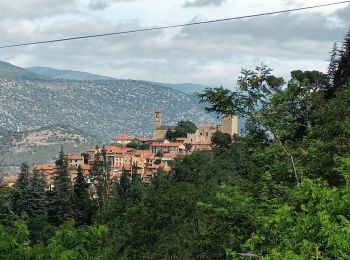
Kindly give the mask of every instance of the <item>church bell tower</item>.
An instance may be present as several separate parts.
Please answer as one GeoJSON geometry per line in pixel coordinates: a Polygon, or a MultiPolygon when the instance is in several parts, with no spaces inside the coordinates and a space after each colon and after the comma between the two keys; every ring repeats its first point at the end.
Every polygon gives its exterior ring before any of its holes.
{"type": "Polygon", "coordinates": [[[161,123],[161,112],[157,110],[156,110],[154,114],[154,130],[158,129],[159,127],[160,129],[161,123]]]}

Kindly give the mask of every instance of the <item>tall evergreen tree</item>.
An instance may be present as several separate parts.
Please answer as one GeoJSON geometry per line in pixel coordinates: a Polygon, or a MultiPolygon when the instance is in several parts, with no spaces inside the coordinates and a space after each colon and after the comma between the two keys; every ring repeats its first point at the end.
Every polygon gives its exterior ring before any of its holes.
{"type": "Polygon", "coordinates": [[[34,172],[33,176],[30,180],[29,191],[28,203],[29,207],[28,215],[30,216],[34,216],[44,214],[46,211],[46,204],[45,187],[46,185],[44,180],[41,174],[36,172],[34,172]]]}
{"type": "Polygon", "coordinates": [[[96,147],[97,152],[96,152],[93,165],[90,174],[92,181],[93,187],[95,191],[96,195],[96,201],[99,211],[102,211],[107,202],[107,198],[109,197],[111,190],[110,167],[110,165],[107,159],[106,154],[104,147],[101,150],[96,147]]]}
{"type": "Polygon", "coordinates": [[[79,165],[77,172],[77,176],[75,179],[73,199],[73,205],[74,215],[75,221],[77,226],[83,226],[88,225],[91,223],[92,207],[92,202],[90,198],[88,190],[89,186],[87,182],[85,180],[82,169],[79,165]]]}
{"type": "Polygon", "coordinates": [[[350,29],[349,31],[345,37],[343,44],[343,45],[340,56],[338,67],[335,73],[334,78],[334,86],[335,88],[339,88],[345,84],[350,80],[350,29]]]}
{"type": "Polygon", "coordinates": [[[328,72],[327,71],[328,85],[326,91],[326,98],[329,98],[333,96],[334,94],[334,86],[335,74],[338,68],[339,60],[339,52],[337,44],[335,42],[333,48],[330,53],[331,55],[329,63],[328,72]]]}
{"type": "Polygon", "coordinates": [[[13,198],[13,208],[17,215],[28,214],[29,214],[30,210],[29,202],[30,196],[30,187],[29,170],[29,166],[26,162],[21,165],[21,170],[20,172],[17,180],[15,186],[16,189],[13,198]]]}
{"type": "Polygon", "coordinates": [[[56,165],[57,169],[55,173],[54,182],[54,186],[49,207],[49,218],[51,222],[55,225],[60,225],[64,223],[68,219],[73,217],[72,204],[72,198],[73,192],[70,174],[68,170],[68,163],[66,159],[66,156],[62,147],[59,153],[58,160],[56,160],[56,165]]]}
{"type": "Polygon", "coordinates": [[[4,225],[7,226],[12,224],[15,218],[15,214],[12,209],[11,204],[11,189],[0,182],[0,225],[4,225]]]}

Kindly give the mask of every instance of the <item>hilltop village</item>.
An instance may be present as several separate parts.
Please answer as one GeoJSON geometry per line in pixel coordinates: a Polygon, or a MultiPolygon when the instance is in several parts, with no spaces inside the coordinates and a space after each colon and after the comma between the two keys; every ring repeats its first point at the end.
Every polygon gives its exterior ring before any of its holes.
{"type": "MultiPolygon", "coordinates": [[[[114,139],[112,144],[101,147],[91,147],[79,155],[75,154],[66,154],[66,159],[68,164],[71,177],[73,182],[77,175],[78,167],[82,169],[84,175],[87,183],[91,183],[91,170],[98,155],[103,155],[109,166],[109,176],[115,180],[119,180],[123,173],[137,174],[144,183],[150,183],[152,179],[159,171],[166,172],[171,172],[171,162],[177,158],[199,150],[211,150],[212,146],[211,141],[213,135],[217,132],[225,133],[233,137],[238,134],[238,116],[222,116],[220,125],[199,125],[194,133],[187,133],[187,137],[178,137],[172,140],[167,139],[168,132],[175,132],[176,125],[162,125],[161,111],[155,111],[154,116],[153,129],[153,135],[150,137],[132,137],[124,133],[118,134],[114,139]]],[[[32,172],[42,174],[48,186],[52,188],[56,169],[55,163],[36,164],[32,172]]],[[[15,185],[17,177],[9,176],[4,178],[3,182],[9,186],[15,185]]]]}

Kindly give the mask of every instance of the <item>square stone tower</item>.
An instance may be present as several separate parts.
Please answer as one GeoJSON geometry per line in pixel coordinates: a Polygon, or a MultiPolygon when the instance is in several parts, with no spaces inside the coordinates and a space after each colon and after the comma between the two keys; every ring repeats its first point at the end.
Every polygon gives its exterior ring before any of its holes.
{"type": "Polygon", "coordinates": [[[161,112],[158,110],[156,110],[154,114],[154,130],[156,130],[160,128],[161,126],[161,112]]]}
{"type": "Polygon", "coordinates": [[[231,135],[232,136],[237,135],[238,133],[238,116],[232,115],[223,115],[221,118],[221,126],[219,130],[223,133],[226,133],[231,135]]]}

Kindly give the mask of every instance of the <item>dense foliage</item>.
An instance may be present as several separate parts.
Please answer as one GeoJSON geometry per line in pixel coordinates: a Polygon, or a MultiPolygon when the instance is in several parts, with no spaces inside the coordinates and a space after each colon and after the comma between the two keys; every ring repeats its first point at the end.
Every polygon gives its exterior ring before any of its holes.
{"type": "Polygon", "coordinates": [[[175,140],[176,138],[180,138],[187,137],[187,134],[190,133],[195,133],[197,129],[197,126],[192,122],[188,120],[186,121],[179,121],[176,126],[174,131],[169,129],[166,134],[166,138],[170,140],[175,140]]]}
{"type": "Polygon", "coordinates": [[[349,37],[347,37],[340,56],[333,57],[328,76],[316,71],[293,71],[289,83],[272,75],[272,70],[263,65],[254,70],[244,70],[238,82],[239,90],[231,91],[221,88],[205,90],[199,97],[210,105],[207,110],[224,114],[237,114],[245,118],[246,125],[244,134],[232,140],[230,136],[218,133],[213,136],[213,150],[196,152],[175,161],[171,174],[159,172],[150,185],[143,184],[139,178],[124,173],[119,182],[109,182],[107,157],[102,153],[97,153],[91,174],[93,181],[93,187],[86,183],[80,168],[73,186],[67,170],[67,163],[61,150],[58,161],[54,189],[44,188],[43,180],[38,174],[28,175],[28,165],[24,164],[17,183],[12,189],[0,185],[0,259],[260,259],[350,259],[350,126],[349,37]]]}

